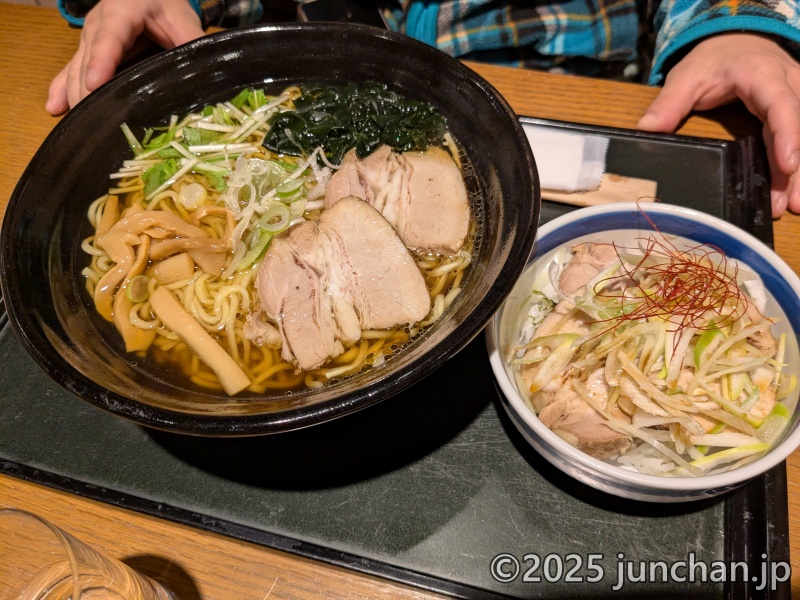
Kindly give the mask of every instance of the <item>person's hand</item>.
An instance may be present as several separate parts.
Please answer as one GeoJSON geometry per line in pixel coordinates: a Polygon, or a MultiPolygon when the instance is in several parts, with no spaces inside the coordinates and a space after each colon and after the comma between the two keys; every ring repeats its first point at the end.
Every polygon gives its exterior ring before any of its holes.
{"type": "Polygon", "coordinates": [[[732,33],[714,36],[700,42],[668,73],[663,88],[639,122],[638,127],[646,131],[673,132],[689,111],[711,109],[739,98],[751,113],[761,119],[771,174],[771,196],[773,217],[778,217],[787,209],[800,214],[800,80],[800,65],[772,39],[753,34],[732,33]]]}
{"type": "Polygon", "coordinates": [[[46,110],[54,115],[60,114],[73,107],[83,98],[113,77],[116,69],[141,34],[145,34],[162,47],[168,49],[190,41],[204,34],[199,17],[187,0],[101,0],[86,16],[78,49],[72,59],[51,83],[46,110]]]}

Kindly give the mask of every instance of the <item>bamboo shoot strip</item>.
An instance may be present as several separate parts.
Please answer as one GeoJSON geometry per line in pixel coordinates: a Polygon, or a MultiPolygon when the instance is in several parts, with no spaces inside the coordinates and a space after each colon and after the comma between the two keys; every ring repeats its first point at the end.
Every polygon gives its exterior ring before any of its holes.
{"type": "Polygon", "coordinates": [[[216,373],[225,391],[230,395],[234,395],[251,385],[249,378],[233,359],[178,302],[166,287],[157,287],[151,296],[150,300],[152,309],[165,326],[180,336],[198,355],[200,359],[216,373]]]}

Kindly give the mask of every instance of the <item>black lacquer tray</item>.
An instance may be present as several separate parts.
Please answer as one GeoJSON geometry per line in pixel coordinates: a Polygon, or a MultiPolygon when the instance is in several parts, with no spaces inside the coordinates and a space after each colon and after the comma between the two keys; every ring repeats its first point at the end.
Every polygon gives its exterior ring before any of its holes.
{"type": "MultiPolygon", "coordinates": [[[[1,325],[0,348],[0,472],[159,517],[459,597],[608,598],[619,587],[618,568],[625,570],[625,597],[742,598],[790,598],[789,580],[761,588],[762,554],[770,564],[789,563],[787,490],[784,464],[722,498],[676,505],[645,504],[607,496],[566,477],[533,452],[507,419],[497,397],[482,335],[443,367],[407,391],[354,415],[304,430],[259,438],[212,439],[183,436],[142,428],[89,406],[47,378],[26,354],[7,325],[1,325]],[[701,563],[710,569],[745,562],[750,574],[743,582],[741,566],[736,581],[703,581],[701,563]],[[521,564],[519,574],[506,584],[492,577],[491,566],[498,555],[511,555],[521,564]],[[642,564],[655,575],[640,583],[630,582],[627,569],[640,576],[642,564]],[[673,564],[693,560],[693,577],[680,565],[670,574],[673,564]]],[[[657,180],[659,200],[694,207],[731,221],[772,244],[766,161],[759,140],[733,142],[662,135],[523,118],[524,122],[610,137],[607,168],[612,173],[657,180]]],[[[541,218],[546,221],[573,208],[545,202],[541,218]]]]}

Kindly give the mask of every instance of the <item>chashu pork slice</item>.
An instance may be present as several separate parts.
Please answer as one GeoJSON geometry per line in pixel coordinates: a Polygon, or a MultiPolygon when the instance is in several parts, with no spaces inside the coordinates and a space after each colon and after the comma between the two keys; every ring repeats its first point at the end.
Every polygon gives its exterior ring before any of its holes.
{"type": "Polygon", "coordinates": [[[321,215],[319,228],[329,239],[325,249],[328,254],[328,288],[335,302],[345,301],[352,306],[363,329],[386,329],[419,321],[425,318],[430,310],[430,296],[423,277],[412,256],[387,220],[374,208],[360,199],[351,196],[343,199],[321,215]]]}
{"type": "Polygon", "coordinates": [[[469,201],[461,172],[449,154],[440,148],[433,147],[424,153],[412,152],[400,154],[393,152],[389,146],[383,146],[363,159],[357,159],[354,149],[346,155],[339,169],[328,184],[325,201],[328,208],[345,196],[355,196],[364,200],[376,208],[391,223],[407,247],[422,251],[449,254],[456,252],[464,246],[469,230],[469,201]]]}
{"type": "MultiPolygon", "coordinates": [[[[579,395],[570,384],[567,372],[562,372],[540,389],[532,393],[530,399],[540,420],[555,433],[574,446],[592,456],[599,458],[611,458],[623,454],[631,448],[634,442],[631,436],[613,429],[606,424],[606,419],[579,395]]],[[[558,283],[562,295],[571,296],[580,294],[589,281],[614,261],[618,257],[614,248],[611,244],[583,244],[573,248],[574,254],[570,262],[563,271],[558,283]]],[[[590,317],[578,309],[571,300],[565,299],[558,303],[539,325],[534,333],[534,337],[542,337],[562,333],[575,333],[582,336],[590,331],[590,317]]],[[[582,383],[595,402],[602,408],[606,408],[610,394],[610,388],[604,377],[604,367],[600,366],[590,372],[582,383]]],[[[542,363],[532,362],[521,367],[521,373],[526,386],[531,387],[542,363]]],[[[615,405],[611,414],[621,420],[630,422],[630,418],[615,405]]],[[[525,358],[534,358],[541,352],[541,348],[531,348],[525,354],[525,358]]]]}
{"type": "MultiPolygon", "coordinates": [[[[562,373],[531,397],[533,405],[537,406],[538,416],[542,423],[567,442],[590,455],[599,458],[612,458],[623,454],[632,447],[633,440],[630,436],[613,429],[607,425],[606,418],[589,405],[571,386],[567,377],[562,373]]],[[[602,409],[606,409],[610,393],[610,389],[604,377],[602,365],[589,373],[584,383],[587,391],[602,409]]],[[[615,405],[611,414],[620,420],[629,421],[631,420],[615,405]]]]}
{"type": "Polygon", "coordinates": [[[410,247],[418,247],[446,253],[459,251],[466,240],[469,230],[470,211],[466,188],[460,171],[450,156],[441,149],[431,148],[427,153],[407,153],[403,155],[412,170],[408,185],[407,205],[403,212],[405,216],[401,235],[410,247]]]}
{"type": "Polygon", "coordinates": [[[278,326],[282,341],[281,352],[283,358],[307,370],[320,366],[331,357],[341,354],[344,350],[343,344],[337,338],[337,326],[332,311],[331,300],[314,265],[319,235],[316,223],[306,222],[295,227],[287,234],[274,237],[259,269],[257,280],[258,295],[263,310],[278,326]]]}
{"type": "Polygon", "coordinates": [[[378,211],[362,200],[348,196],[321,215],[320,223],[305,222],[274,238],[259,270],[257,284],[259,299],[265,312],[278,326],[282,339],[282,356],[304,370],[317,368],[358,340],[363,329],[387,329],[423,320],[430,310],[430,297],[423,277],[410,253],[392,227],[378,211]]]}

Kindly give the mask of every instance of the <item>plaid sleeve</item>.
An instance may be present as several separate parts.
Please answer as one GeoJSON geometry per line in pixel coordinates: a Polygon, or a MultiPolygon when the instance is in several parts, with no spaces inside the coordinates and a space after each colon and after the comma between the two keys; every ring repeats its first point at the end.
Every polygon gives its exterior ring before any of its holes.
{"type": "MultiPolygon", "coordinates": [[[[262,17],[263,9],[260,0],[187,0],[200,17],[204,28],[211,26],[233,27],[255,23],[262,17]]],[[[82,26],[87,13],[97,4],[99,0],[58,0],[58,7],[61,14],[71,25],[82,26]]]]}
{"type": "Polygon", "coordinates": [[[578,58],[606,62],[631,60],[637,53],[639,19],[636,0],[571,0],[535,2],[518,0],[501,2],[494,0],[443,0],[431,2],[405,0],[384,16],[390,28],[435,46],[453,56],[526,67],[551,68],[565,59],[578,58]]]}
{"type": "Polygon", "coordinates": [[[670,67],[696,43],[703,38],[723,32],[742,31],[756,32],[775,36],[785,41],[784,45],[798,58],[797,50],[800,39],[800,4],[795,0],[663,0],[655,17],[655,26],[658,32],[652,69],[649,84],[661,84],[670,67]]]}
{"type": "Polygon", "coordinates": [[[263,7],[260,0],[190,0],[191,3],[198,2],[202,17],[204,27],[219,26],[228,28],[257,23],[263,14],[263,7]]]}

